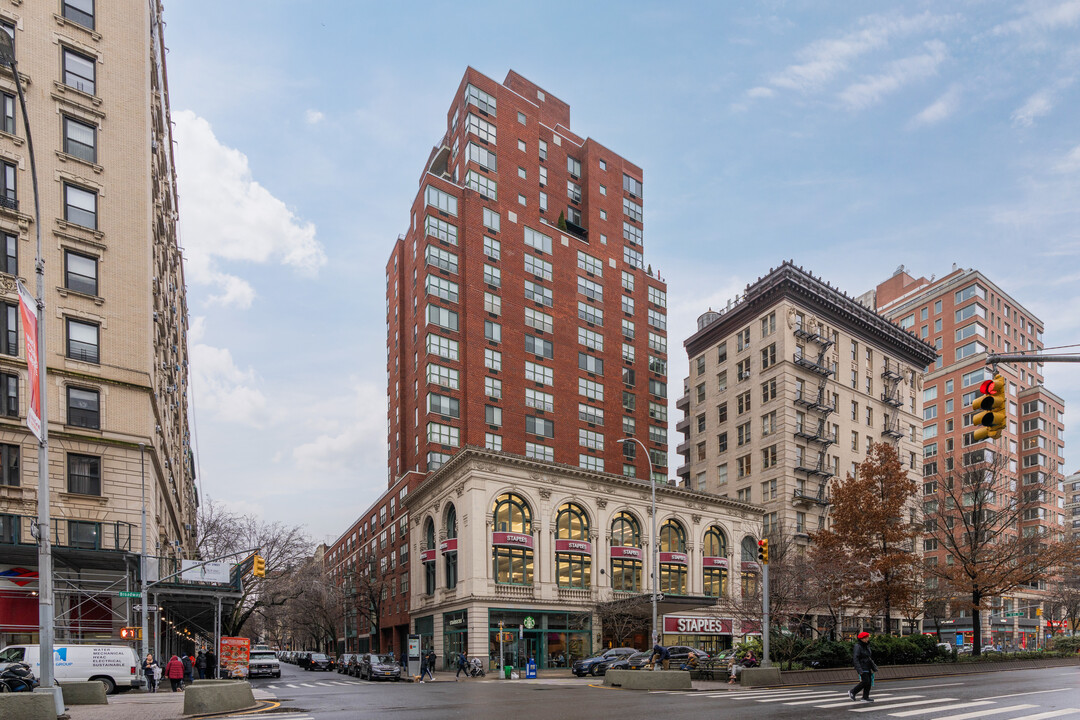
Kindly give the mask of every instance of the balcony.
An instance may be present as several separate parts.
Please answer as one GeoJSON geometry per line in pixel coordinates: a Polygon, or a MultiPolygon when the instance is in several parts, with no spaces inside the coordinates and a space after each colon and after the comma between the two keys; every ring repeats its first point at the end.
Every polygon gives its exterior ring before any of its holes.
{"type": "Polygon", "coordinates": [[[691,424],[691,420],[689,417],[685,417],[676,423],[676,431],[686,433],[690,430],[691,424]]]}
{"type": "Polygon", "coordinates": [[[801,429],[794,433],[796,437],[801,438],[810,442],[818,443],[826,447],[834,443],[836,440],[835,436],[829,434],[825,429],[824,424],[820,424],[816,429],[801,429]]]}
{"type": "Polygon", "coordinates": [[[501,599],[533,601],[535,594],[533,586],[527,586],[513,585],[493,583],[494,592],[494,596],[501,599]]]}
{"type": "Polygon", "coordinates": [[[828,402],[825,391],[820,391],[815,394],[807,393],[796,393],[795,403],[805,407],[809,410],[821,412],[827,415],[835,411],[835,407],[828,402]]]}
{"type": "Polygon", "coordinates": [[[886,436],[898,440],[904,436],[904,434],[900,429],[900,425],[899,418],[892,420],[886,420],[885,425],[881,433],[882,436],[886,436]]]}
{"type": "Polygon", "coordinates": [[[690,402],[689,394],[685,394],[676,400],[676,408],[685,412],[689,410],[690,402]]]}
{"type": "Polygon", "coordinates": [[[825,478],[833,477],[833,473],[825,464],[823,460],[819,460],[819,463],[815,466],[798,465],[795,469],[796,472],[800,472],[810,476],[815,476],[825,478]]]}
{"type": "MultiPolygon", "coordinates": [[[[138,525],[125,522],[106,522],[78,521],[74,526],[68,518],[51,518],[51,544],[57,548],[118,552],[132,552],[132,538],[137,532],[138,525]]],[[[37,523],[37,518],[32,516],[10,516],[4,516],[4,521],[0,526],[0,545],[31,546],[36,548],[37,543],[31,534],[31,528],[37,523]]]]}
{"type": "Polygon", "coordinates": [[[804,490],[796,489],[793,492],[792,504],[798,506],[805,506],[816,505],[827,506],[831,504],[829,499],[825,495],[825,487],[823,483],[817,493],[810,493],[804,490]]]}
{"type": "Polygon", "coordinates": [[[811,359],[799,353],[795,353],[792,360],[798,365],[807,369],[823,377],[829,377],[835,374],[835,371],[829,368],[824,365],[825,359],[823,354],[816,360],[811,359]]]}
{"type": "Polygon", "coordinates": [[[881,394],[881,400],[885,403],[895,408],[901,408],[903,405],[903,401],[899,395],[899,387],[893,387],[895,388],[881,394]]]}
{"type": "Polygon", "coordinates": [[[558,587],[558,600],[565,602],[589,604],[593,602],[593,595],[591,589],[579,589],[558,587]]]}
{"type": "Polygon", "coordinates": [[[899,363],[889,362],[886,358],[881,376],[884,379],[891,382],[897,382],[902,379],[899,363]]]}
{"type": "Polygon", "coordinates": [[[4,192],[0,192],[0,208],[18,212],[18,200],[11,194],[4,192]]]}
{"type": "Polygon", "coordinates": [[[566,231],[582,240],[587,242],[587,236],[588,232],[587,229],[567,219],[565,221],[566,231]]]}

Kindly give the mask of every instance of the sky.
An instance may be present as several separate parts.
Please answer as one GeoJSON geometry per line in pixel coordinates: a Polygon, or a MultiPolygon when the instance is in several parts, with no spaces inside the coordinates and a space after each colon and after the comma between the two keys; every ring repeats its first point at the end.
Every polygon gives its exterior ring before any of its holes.
{"type": "MultiPolygon", "coordinates": [[[[572,131],[600,142],[644,169],[645,259],[668,283],[671,405],[689,368],[681,342],[695,330],[697,316],[726,302],[787,258],[856,296],[904,266],[913,277],[948,274],[954,264],[979,269],[1044,321],[1046,347],[1080,344],[1080,0],[920,2],[545,2],[373,3],[357,0],[166,0],[165,33],[191,328],[189,338],[200,493],[235,510],[307,527],[317,541],[336,539],[387,487],[384,265],[407,219],[429,152],[446,130],[446,113],[468,65],[501,82],[511,68],[570,105],[572,131]]],[[[1080,366],[1046,364],[1046,385],[1066,400],[1066,472],[1079,470],[1080,366]]]]}

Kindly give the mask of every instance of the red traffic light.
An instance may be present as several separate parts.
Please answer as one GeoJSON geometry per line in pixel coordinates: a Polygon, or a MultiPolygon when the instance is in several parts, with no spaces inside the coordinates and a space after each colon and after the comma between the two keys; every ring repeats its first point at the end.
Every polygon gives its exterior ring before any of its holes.
{"type": "Polygon", "coordinates": [[[979,387],[979,392],[983,394],[993,394],[995,389],[994,385],[994,381],[992,380],[986,380],[981,383],[979,387]]]}

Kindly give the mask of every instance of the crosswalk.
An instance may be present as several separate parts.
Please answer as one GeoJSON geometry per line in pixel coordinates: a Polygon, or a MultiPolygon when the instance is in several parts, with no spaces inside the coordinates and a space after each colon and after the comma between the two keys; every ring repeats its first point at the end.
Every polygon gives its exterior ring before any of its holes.
{"type": "Polygon", "coordinates": [[[1048,709],[1038,704],[1035,697],[1019,697],[1061,692],[1069,689],[1034,692],[964,700],[948,696],[932,697],[916,692],[920,688],[902,689],[873,693],[874,703],[852,702],[845,690],[806,687],[739,691],[702,692],[658,691],[650,694],[680,695],[684,697],[726,702],[749,702],[790,706],[796,708],[838,709],[844,708],[853,713],[877,712],[892,718],[914,718],[918,720],[980,720],[985,717],[995,720],[1049,720],[1053,718],[1080,717],[1080,697],[1069,696],[1070,704],[1076,703],[1076,707],[1056,707],[1048,709]]]}
{"type": "MultiPolygon", "coordinates": [[[[270,684],[262,686],[263,689],[271,690],[275,690],[283,688],[289,688],[296,689],[302,687],[312,688],[319,687],[348,686],[366,684],[364,681],[357,680],[355,681],[325,681],[292,683],[270,684]]],[[[276,715],[274,720],[279,720],[276,715]]]]}

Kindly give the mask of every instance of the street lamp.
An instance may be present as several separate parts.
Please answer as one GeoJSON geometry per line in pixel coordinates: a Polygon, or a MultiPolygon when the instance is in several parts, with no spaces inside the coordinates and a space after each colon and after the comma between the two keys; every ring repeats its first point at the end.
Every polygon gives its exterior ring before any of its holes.
{"type": "MultiPolygon", "coordinates": [[[[48,426],[46,390],[44,307],[44,264],[42,250],[39,198],[35,156],[25,98],[18,70],[12,35],[0,28],[0,63],[11,69],[17,89],[27,142],[34,202],[34,222],[36,238],[36,345],[32,353],[29,351],[31,343],[27,342],[28,375],[36,364],[37,374],[37,401],[39,408],[36,428],[32,418],[35,398],[31,392],[31,408],[26,421],[39,440],[38,465],[38,496],[37,539],[38,543],[39,609],[40,686],[36,691],[53,694],[58,716],[63,714],[64,708],[61,692],[54,682],[53,650],[54,644],[54,607],[51,548],[50,543],[50,498],[48,478],[48,426]]],[[[29,305],[21,300],[24,292],[20,282],[20,306],[29,305]]],[[[34,382],[28,377],[28,383],[34,382]]]]}
{"type": "Polygon", "coordinates": [[[653,465],[647,448],[641,441],[635,438],[624,438],[617,441],[621,443],[631,442],[636,443],[643,449],[649,468],[649,475],[651,490],[651,530],[652,546],[651,550],[652,578],[651,596],[652,606],[652,633],[655,645],[659,640],[657,619],[658,571],[658,554],[659,544],[656,527],[656,489],[653,465]]]}

